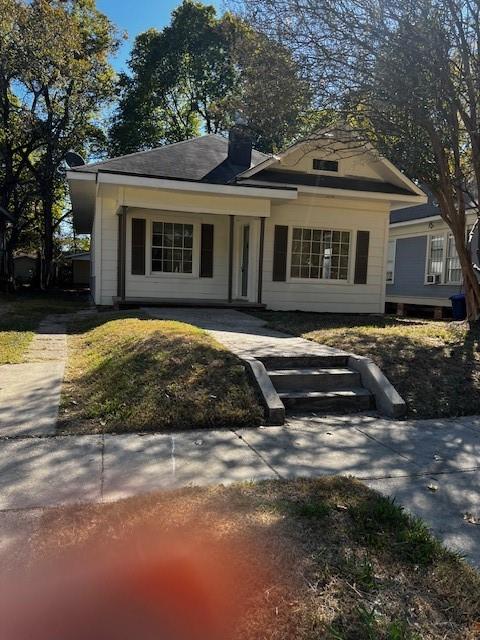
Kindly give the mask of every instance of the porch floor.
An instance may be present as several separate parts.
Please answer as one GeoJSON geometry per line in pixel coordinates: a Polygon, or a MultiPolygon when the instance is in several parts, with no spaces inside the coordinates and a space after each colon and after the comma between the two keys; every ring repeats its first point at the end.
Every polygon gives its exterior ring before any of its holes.
{"type": "Polygon", "coordinates": [[[255,303],[243,300],[233,300],[230,302],[227,300],[210,299],[202,300],[186,299],[150,298],[133,298],[129,297],[122,301],[118,300],[115,305],[120,309],[124,309],[135,308],[140,306],[145,307],[161,307],[200,308],[205,307],[209,308],[230,309],[266,309],[266,304],[255,303]]]}

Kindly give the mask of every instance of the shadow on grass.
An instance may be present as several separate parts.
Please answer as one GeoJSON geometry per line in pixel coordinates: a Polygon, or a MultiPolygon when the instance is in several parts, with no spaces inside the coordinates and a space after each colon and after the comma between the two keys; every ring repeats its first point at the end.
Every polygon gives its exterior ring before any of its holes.
{"type": "MultiPolygon", "coordinates": [[[[467,638],[477,619],[479,599],[479,576],[426,534],[418,541],[419,525],[398,507],[355,481],[347,478],[323,478],[318,480],[270,481],[204,489],[189,488],[130,499],[112,504],[58,509],[44,515],[43,526],[34,542],[37,552],[56,547],[58,537],[65,548],[102,540],[111,554],[111,541],[131,543],[140,530],[162,541],[168,535],[163,553],[169,553],[169,540],[192,540],[193,557],[198,557],[198,546],[202,558],[212,558],[211,572],[203,573],[202,584],[207,584],[219,558],[227,558],[226,570],[231,573],[225,585],[229,599],[239,604],[233,629],[224,636],[241,639],[274,638],[368,640],[407,640],[447,637],[457,640],[467,638]],[[427,543],[429,552],[425,562],[417,563],[418,554],[403,555],[399,531],[410,536],[409,541],[422,555],[427,543]],[[371,544],[372,539],[382,539],[382,545],[371,544]],[[370,533],[370,537],[358,535],[365,530],[370,533]]],[[[149,548],[138,545],[145,554],[149,548]]]]}
{"type": "Polygon", "coordinates": [[[14,295],[0,294],[0,364],[13,364],[21,362],[39,324],[44,317],[50,314],[60,314],[72,312],[88,306],[88,296],[83,293],[75,292],[25,292],[21,291],[14,295]]]}
{"type": "Polygon", "coordinates": [[[462,325],[386,317],[325,315],[307,313],[265,312],[258,314],[272,328],[371,358],[382,370],[405,400],[411,417],[451,417],[480,413],[480,328],[475,328],[469,331],[462,325]]]}
{"type": "Polygon", "coordinates": [[[260,423],[263,413],[254,388],[250,385],[244,365],[238,358],[218,345],[203,331],[186,324],[153,320],[139,314],[108,314],[92,320],[72,325],[71,332],[76,334],[70,354],[68,380],[64,394],[63,413],[60,430],[78,431],[78,421],[88,421],[79,430],[98,431],[158,431],[189,428],[254,426],[260,423]]]}

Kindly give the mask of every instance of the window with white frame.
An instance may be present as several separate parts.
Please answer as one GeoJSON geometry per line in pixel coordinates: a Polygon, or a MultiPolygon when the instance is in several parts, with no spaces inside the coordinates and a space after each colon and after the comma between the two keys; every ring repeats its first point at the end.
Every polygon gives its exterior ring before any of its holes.
{"type": "Polygon", "coordinates": [[[447,240],[446,272],[445,282],[451,284],[457,284],[461,283],[462,277],[462,273],[459,259],[455,244],[454,236],[450,234],[447,240]]]}
{"type": "MultiPolygon", "coordinates": [[[[427,277],[435,274],[438,278],[437,283],[450,284],[460,284],[462,281],[462,272],[453,234],[445,232],[442,234],[429,235],[428,242],[427,271],[426,272],[427,277]]],[[[469,235],[473,225],[466,226],[466,243],[468,243],[469,235]]]]}
{"type": "Polygon", "coordinates": [[[158,222],[153,222],[152,227],[152,239],[151,268],[152,272],[177,273],[192,274],[193,254],[193,225],[189,224],[158,222]]]}
{"type": "Polygon", "coordinates": [[[350,250],[350,231],[325,230],[308,228],[293,228],[292,238],[290,274],[292,278],[324,279],[337,280],[348,280],[348,273],[350,250]]]}
{"type": "Polygon", "coordinates": [[[386,271],[386,282],[391,284],[394,282],[395,262],[396,244],[396,240],[390,240],[388,243],[387,264],[386,271]]]}
{"type": "Polygon", "coordinates": [[[429,239],[429,249],[427,265],[427,275],[438,275],[442,278],[444,262],[444,235],[432,235],[429,239]]]}

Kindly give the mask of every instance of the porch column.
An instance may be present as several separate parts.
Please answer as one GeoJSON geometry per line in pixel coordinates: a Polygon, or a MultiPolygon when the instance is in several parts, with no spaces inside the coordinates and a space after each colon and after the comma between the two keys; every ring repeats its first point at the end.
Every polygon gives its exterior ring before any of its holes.
{"type": "Polygon", "coordinates": [[[258,304],[262,304],[263,271],[264,249],[265,227],[265,218],[261,216],[260,221],[260,227],[259,250],[258,275],[258,285],[257,300],[258,304]]]}
{"type": "Polygon", "coordinates": [[[125,301],[125,285],[126,263],[126,241],[127,219],[127,206],[121,206],[117,214],[118,216],[118,238],[117,261],[117,296],[122,302],[125,301]]]}
{"type": "Polygon", "coordinates": [[[234,228],[235,216],[230,214],[229,219],[229,243],[228,282],[228,302],[231,303],[233,298],[233,269],[234,247],[234,228]]]}

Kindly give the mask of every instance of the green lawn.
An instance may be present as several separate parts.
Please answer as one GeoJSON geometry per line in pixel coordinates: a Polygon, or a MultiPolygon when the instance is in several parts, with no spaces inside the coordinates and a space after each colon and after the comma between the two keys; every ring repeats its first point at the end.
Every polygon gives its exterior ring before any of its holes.
{"type": "Polygon", "coordinates": [[[110,503],[47,510],[30,541],[32,556],[68,558],[70,551],[82,558],[82,571],[92,567],[92,583],[96,581],[106,558],[115,563],[117,574],[124,576],[122,583],[135,607],[116,606],[114,589],[93,590],[98,610],[116,611],[110,622],[120,628],[137,613],[140,621],[164,626],[167,618],[172,623],[171,637],[282,640],[465,640],[477,638],[480,604],[480,575],[438,543],[420,520],[408,516],[397,504],[371,491],[355,479],[326,477],[312,480],[272,481],[205,488],[188,488],[110,503]],[[221,634],[210,633],[210,625],[222,618],[226,626],[221,634]],[[203,634],[197,635],[201,618],[203,634]],[[137,591],[146,583],[149,590],[137,591]],[[140,607],[138,598],[147,598],[140,607]]]}
{"type": "Polygon", "coordinates": [[[371,358],[382,370],[405,400],[411,417],[445,417],[480,413],[480,328],[469,331],[465,323],[441,322],[381,316],[350,316],[296,312],[260,312],[254,314],[264,319],[271,328],[371,358]]]}
{"type": "Polygon", "coordinates": [[[39,322],[48,314],[65,313],[72,312],[88,305],[84,297],[59,293],[38,294],[0,295],[0,365],[20,363],[34,335],[39,322]]]}
{"type": "Polygon", "coordinates": [[[210,337],[206,332],[188,324],[148,319],[142,315],[103,313],[93,320],[72,325],[69,340],[69,358],[62,403],[60,428],[62,432],[159,431],[180,428],[226,427],[258,425],[262,419],[263,411],[242,362],[210,337]]]}

